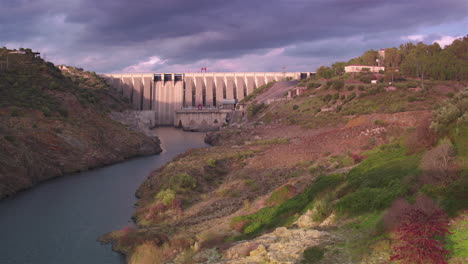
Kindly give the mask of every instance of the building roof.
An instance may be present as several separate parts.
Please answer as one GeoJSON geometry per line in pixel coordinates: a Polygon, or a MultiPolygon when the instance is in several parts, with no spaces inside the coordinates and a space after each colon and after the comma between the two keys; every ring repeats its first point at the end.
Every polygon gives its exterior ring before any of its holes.
{"type": "Polygon", "coordinates": [[[365,67],[384,67],[382,66],[376,66],[362,65],[348,65],[344,67],[354,66],[365,67]]]}

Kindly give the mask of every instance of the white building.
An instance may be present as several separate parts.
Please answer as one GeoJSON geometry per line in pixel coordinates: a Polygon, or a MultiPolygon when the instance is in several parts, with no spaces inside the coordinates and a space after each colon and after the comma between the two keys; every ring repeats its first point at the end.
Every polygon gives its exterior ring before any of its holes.
{"type": "Polygon", "coordinates": [[[346,73],[351,73],[367,71],[377,73],[380,71],[384,71],[385,69],[385,67],[379,66],[358,65],[349,65],[344,67],[346,73]]]}

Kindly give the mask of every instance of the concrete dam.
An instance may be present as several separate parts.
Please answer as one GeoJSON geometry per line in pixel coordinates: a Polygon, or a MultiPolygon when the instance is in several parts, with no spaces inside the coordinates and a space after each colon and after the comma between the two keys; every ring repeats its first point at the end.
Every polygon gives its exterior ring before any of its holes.
{"type": "Polygon", "coordinates": [[[223,122],[223,117],[233,109],[222,109],[223,102],[230,101],[239,101],[251,93],[257,88],[269,82],[285,80],[298,80],[306,78],[314,74],[313,72],[258,72],[234,73],[137,73],[105,74],[101,75],[113,87],[132,103],[135,110],[148,111],[154,119],[152,123],[157,126],[181,126],[185,128],[197,126],[219,127],[223,122]]]}

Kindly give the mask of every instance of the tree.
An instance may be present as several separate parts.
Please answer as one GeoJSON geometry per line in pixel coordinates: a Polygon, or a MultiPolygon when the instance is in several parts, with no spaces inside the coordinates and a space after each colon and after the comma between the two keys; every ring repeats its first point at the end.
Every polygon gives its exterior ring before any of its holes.
{"type": "Polygon", "coordinates": [[[385,217],[388,224],[390,220],[397,225],[393,228],[396,234],[397,242],[393,247],[394,256],[393,254],[389,260],[396,260],[403,264],[441,264],[445,263],[445,257],[449,252],[443,248],[442,242],[436,239],[437,236],[444,237],[448,232],[447,228],[449,223],[448,218],[444,211],[438,207],[436,203],[426,196],[420,194],[413,205],[408,204],[405,200],[396,200],[385,217]]]}
{"type": "Polygon", "coordinates": [[[385,54],[384,63],[385,67],[392,68],[397,68],[399,67],[402,60],[402,57],[399,50],[396,48],[389,48],[385,49],[385,54]]]}
{"type": "Polygon", "coordinates": [[[344,67],[348,64],[345,62],[334,62],[336,63],[332,64],[332,69],[334,70],[334,74],[336,75],[340,75],[344,73],[345,71],[344,67]]]}
{"type": "Polygon", "coordinates": [[[334,73],[333,69],[329,67],[321,66],[315,71],[318,73],[316,73],[319,78],[323,78],[328,79],[333,77],[334,73]]]}

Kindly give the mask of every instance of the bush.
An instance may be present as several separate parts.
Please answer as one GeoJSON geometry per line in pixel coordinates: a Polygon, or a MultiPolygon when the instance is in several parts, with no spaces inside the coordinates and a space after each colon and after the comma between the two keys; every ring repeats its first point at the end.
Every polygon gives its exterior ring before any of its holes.
{"type": "Polygon", "coordinates": [[[347,97],[346,101],[350,101],[354,99],[355,97],[356,99],[356,95],[357,96],[355,92],[353,92],[347,97]]]}
{"type": "Polygon", "coordinates": [[[371,76],[363,75],[365,76],[362,76],[358,79],[362,82],[368,84],[370,84],[372,79],[371,76]]]}
{"type": "Polygon", "coordinates": [[[327,103],[332,99],[332,95],[328,94],[326,94],[322,99],[322,101],[327,103]]]}
{"type": "Polygon", "coordinates": [[[301,264],[310,264],[317,263],[322,259],[324,255],[324,251],[320,248],[315,246],[305,249],[303,253],[303,259],[301,262],[301,264]]]}
{"type": "Polygon", "coordinates": [[[381,120],[375,120],[374,123],[375,125],[382,126],[386,126],[387,124],[385,121],[381,120]]]}
{"type": "Polygon", "coordinates": [[[359,91],[365,91],[365,87],[362,85],[361,84],[358,88],[359,91]]]}
{"type": "Polygon", "coordinates": [[[421,179],[424,184],[434,184],[448,182],[449,170],[452,166],[452,162],[455,158],[455,152],[451,143],[449,139],[444,139],[439,145],[432,149],[426,152],[422,158],[420,167],[421,167],[423,174],[421,175],[421,179]]]}
{"type": "Polygon", "coordinates": [[[335,80],[334,82],[333,80],[332,88],[336,90],[340,90],[343,89],[344,85],[344,81],[342,80],[335,80]]]}
{"type": "Polygon", "coordinates": [[[186,173],[180,173],[173,176],[171,177],[169,181],[169,185],[171,189],[176,190],[191,189],[196,187],[196,181],[193,177],[186,173]]]}
{"type": "Polygon", "coordinates": [[[433,112],[433,120],[430,126],[438,133],[442,133],[446,131],[450,123],[468,123],[468,115],[466,109],[466,105],[468,105],[468,91],[463,91],[465,92],[461,92],[452,98],[446,101],[433,112]]]}
{"type": "Polygon", "coordinates": [[[314,202],[314,207],[312,216],[311,216],[313,221],[322,221],[332,213],[333,209],[332,203],[333,197],[332,193],[328,193],[323,199],[320,199],[314,202]]]}
{"type": "Polygon", "coordinates": [[[353,85],[351,85],[346,88],[348,89],[346,90],[351,91],[355,89],[355,86],[353,85]]]}
{"type": "Polygon", "coordinates": [[[333,96],[333,100],[335,100],[339,99],[340,95],[339,97],[339,93],[335,93],[333,96]]]}
{"type": "Polygon", "coordinates": [[[293,105],[292,109],[295,110],[299,109],[299,106],[297,105],[293,105]]]}
{"type": "Polygon", "coordinates": [[[454,216],[457,212],[463,210],[468,209],[468,192],[466,191],[468,188],[468,177],[465,176],[450,183],[445,192],[441,203],[443,207],[447,212],[450,216],[454,216]]]}
{"type": "Polygon", "coordinates": [[[253,103],[247,107],[247,114],[249,117],[253,117],[259,113],[260,112],[267,107],[264,103],[259,104],[253,103]]]}
{"type": "Polygon", "coordinates": [[[175,198],[175,194],[176,195],[174,191],[170,189],[165,189],[167,190],[163,190],[158,193],[155,198],[159,201],[163,203],[166,207],[167,206],[172,203],[175,198]]]}
{"type": "Polygon", "coordinates": [[[216,167],[216,160],[211,158],[207,160],[207,165],[212,168],[216,167]]]}
{"type": "Polygon", "coordinates": [[[448,232],[447,228],[449,223],[448,218],[444,212],[429,198],[423,195],[419,195],[416,199],[414,205],[410,205],[404,201],[398,201],[389,211],[395,215],[389,217],[387,214],[386,220],[394,218],[393,223],[397,223],[394,228],[397,242],[392,248],[394,255],[391,256],[390,260],[396,260],[400,263],[409,264],[445,263],[445,258],[449,252],[443,248],[443,244],[441,240],[436,238],[444,237],[448,232]]]}
{"type": "Polygon", "coordinates": [[[310,83],[307,83],[307,88],[309,89],[313,89],[317,88],[321,86],[321,83],[312,82],[308,82],[310,83]]]}

